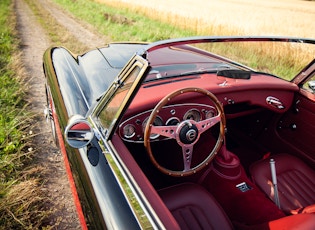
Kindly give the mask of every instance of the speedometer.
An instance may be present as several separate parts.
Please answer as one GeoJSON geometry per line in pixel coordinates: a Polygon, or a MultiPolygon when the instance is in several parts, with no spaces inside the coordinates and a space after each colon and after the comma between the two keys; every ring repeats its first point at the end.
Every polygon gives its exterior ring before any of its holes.
{"type": "Polygon", "coordinates": [[[201,114],[199,110],[195,109],[192,109],[188,110],[185,114],[183,118],[185,120],[193,120],[197,122],[199,122],[201,119],[201,114]]]}

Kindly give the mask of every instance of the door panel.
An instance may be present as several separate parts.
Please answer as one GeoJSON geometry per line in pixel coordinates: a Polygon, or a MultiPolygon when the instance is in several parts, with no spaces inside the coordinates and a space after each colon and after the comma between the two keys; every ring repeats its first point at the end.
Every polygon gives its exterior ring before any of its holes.
{"type": "Polygon", "coordinates": [[[297,154],[301,154],[305,158],[315,162],[315,150],[314,152],[315,144],[315,95],[302,89],[296,97],[296,105],[282,116],[279,121],[278,126],[277,133],[284,143],[293,149],[297,154]]]}

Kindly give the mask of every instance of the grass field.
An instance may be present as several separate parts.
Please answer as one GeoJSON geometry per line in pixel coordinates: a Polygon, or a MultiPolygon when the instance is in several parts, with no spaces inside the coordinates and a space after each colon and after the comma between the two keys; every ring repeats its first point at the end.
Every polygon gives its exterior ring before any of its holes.
{"type": "Polygon", "coordinates": [[[185,29],[192,29],[196,31],[200,34],[215,35],[285,35],[301,37],[315,37],[315,1],[291,0],[213,0],[209,1],[201,0],[139,0],[135,1],[131,0],[96,0],[114,6],[127,6],[131,9],[136,10],[152,18],[158,19],[163,21],[185,29]]]}
{"type": "MultiPolygon", "coordinates": [[[[101,33],[109,37],[113,41],[145,41],[149,42],[171,38],[201,35],[225,36],[232,35],[261,35],[265,36],[269,35],[303,37],[314,37],[315,26],[311,22],[315,21],[315,1],[287,0],[267,1],[235,0],[210,1],[196,0],[165,0],[161,1],[153,0],[146,1],[142,0],[137,1],[125,0],[93,0],[89,1],[79,0],[53,0],[72,13],[78,18],[87,22],[92,25],[101,33]]],[[[255,69],[269,72],[286,79],[291,80],[314,56],[313,47],[311,52],[309,47],[284,46],[270,47],[265,47],[265,52],[261,54],[261,47],[240,47],[228,45],[224,45],[210,50],[219,54],[238,61],[255,69]],[[249,59],[244,61],[245,57],[249,59]]]]}

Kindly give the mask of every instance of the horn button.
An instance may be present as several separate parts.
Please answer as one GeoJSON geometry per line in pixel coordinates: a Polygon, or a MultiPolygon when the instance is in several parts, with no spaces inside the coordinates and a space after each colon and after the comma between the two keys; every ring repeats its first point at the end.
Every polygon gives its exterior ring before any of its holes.
{"type": "Polygon", "coordinates": [[[195,142],[197,140],[198,136],[198,129],[196,125],[189,122],[185,122],[185,124],[182,124],[184,125],[180,127],[179,134],[179,138],[182,143],[187,144],[191,144],[195,142]]]}

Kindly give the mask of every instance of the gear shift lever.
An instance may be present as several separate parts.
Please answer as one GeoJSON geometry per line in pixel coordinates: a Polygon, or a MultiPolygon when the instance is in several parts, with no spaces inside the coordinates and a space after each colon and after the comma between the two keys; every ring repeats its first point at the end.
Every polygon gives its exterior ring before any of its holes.
{"type": "Polygon", "coordinates": [[[218,154],[214,160],[214,165],[213,163],[214,170],[217,174],[223,177],[232,178],[234,178],[240,176],[241,172],[240,161],[238,157],[234,154],[232,152],[228,151],[224,142],[218,154]]]}

